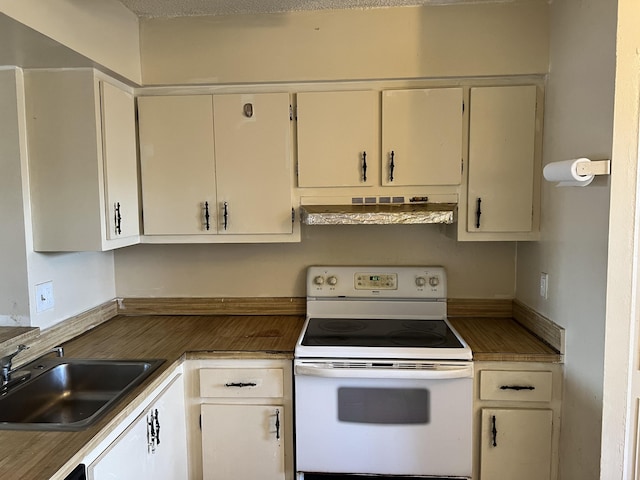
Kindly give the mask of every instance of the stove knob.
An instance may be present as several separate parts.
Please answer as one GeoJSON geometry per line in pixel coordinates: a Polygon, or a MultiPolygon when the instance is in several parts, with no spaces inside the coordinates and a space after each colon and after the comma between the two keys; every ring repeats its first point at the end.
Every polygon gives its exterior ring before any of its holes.
{"type": "Polygon", "coordinates": [[[337,277],[333,276],[329,276],[331,277],[328,277],[327,282],[329,285],[334,286],[338,283],[338,281],[337,277]]]}
{"type": "Polygon", "coordinates": [[[435,276],[429,278],[429,285],[433,287],[437,287],[440,283],[440,281],[439,277],[435,276]]]}
{"type": "Polygon", "coordinates": [[[415,282],[415,283],[418,287],[422,287],[425,286],[426,282],[426,281],[425,277],[416,277],[415,282]]]}
{"type": "Polygon", "coordinates": [[[313,280],[313,283],[316,285],[323,285],[324,283],[324,277],[320,276],[316,276],[313,280]]]}

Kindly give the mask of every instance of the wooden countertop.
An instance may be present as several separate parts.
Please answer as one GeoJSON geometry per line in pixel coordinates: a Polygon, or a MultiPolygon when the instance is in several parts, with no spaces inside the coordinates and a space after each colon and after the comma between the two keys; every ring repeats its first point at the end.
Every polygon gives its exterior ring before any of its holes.
{"type": "Polygon", "coordinates": [[[450,317],[449,320],[453,327],[461,334],[472,350],[474,361],[529,361],[558,363],[562,362],[562,355],[556,350],[539,339],[516,321],[510,318],[450,317]]]}
{"type": "MultiPolygon", "coordinates": [[[[0,478],[38,480],[61,478],[94,447],[163,380],[188,351],[188,358],[211,358],[214,353],[228,357],[231,351],[243,357],[250,356],[261,358],[292,358],[295,344],[304,321],[304,316],[294,315],[240,316],[230,315],[167,316],[157,315],[137,316],[118,316],[64,344],[65,355],[72,358],[163,358],[167,360],[154,374],[120,401],[118,405],[87,430],[76,432],[32,432],[0,430],[0,443],[4,448],[0,463],[0,478]]],[[[506,318],[467,318],[450,318],[453,325],[465,339],[474,352],[474,360],[492,360],[561,362],[561,356],[513,320],[506,318]]]]}
{"type": "Polygon", "coordinates": [[[65,344],[65,356],[79,358],[117,358],[140,359],[163,358],[167,360],[158,370],[120,401],[118,405],[87,430],[76,432],[33,432],[0,430],[0,444],[3,448],[0,464],[0,479],[46,480],[54,476],[62,479],[67,472],[58,471],[76,456],[78,461],[106,435],[125,414],[122,410],[127,410],[127,414],[143,401],[145,396],[162,381],[186,352],[236,352],[254,352],[257,357],[292,358],[294,347],[304,320],[302,316],[140,316],[134,317],[118,316],[65,344]]]}

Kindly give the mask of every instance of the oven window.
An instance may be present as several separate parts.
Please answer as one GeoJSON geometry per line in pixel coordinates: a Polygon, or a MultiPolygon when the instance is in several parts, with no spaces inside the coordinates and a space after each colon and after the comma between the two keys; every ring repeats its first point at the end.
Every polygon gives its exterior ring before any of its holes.
{"type": "Polygon", "coordinates": [[[429,391],[425,389],[409,388],[364,388],[342,387],[338,389],[338,419],[343,422],[378,424],[429,424],[429,391]]]}

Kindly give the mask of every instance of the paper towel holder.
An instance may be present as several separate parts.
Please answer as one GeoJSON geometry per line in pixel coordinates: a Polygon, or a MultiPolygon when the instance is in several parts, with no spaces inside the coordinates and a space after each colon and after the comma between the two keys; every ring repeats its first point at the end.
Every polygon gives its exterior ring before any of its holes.
{"type": "Polygon", "coordinates": [[[587,162],[580,163],[576,165],[577,173],[580,175],[610,175],[610,160],[599,160],[587,162]]]}
{"type": "Polygon", "coordinates": [[[610,159],[591,161],[589,158],[583,157],[575,159],[553,162],[546,165],[543,170],[543,175],[546,180],[550,182],[558,182],[557,186],[561,187],[568,186],[578,186],[583,187],[589,185],[597,175],[610,175],[610,159]]]}

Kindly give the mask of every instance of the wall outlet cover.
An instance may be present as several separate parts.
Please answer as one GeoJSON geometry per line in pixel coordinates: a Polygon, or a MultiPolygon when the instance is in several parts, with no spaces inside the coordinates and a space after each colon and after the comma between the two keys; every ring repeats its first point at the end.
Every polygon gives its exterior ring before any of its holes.
{"type": "Polygon", "coordinates": [[[53,282],[49,281],[36,285],[36,312],[39,313],[53,308],[55,304],[53,290],[53,282]]]}

